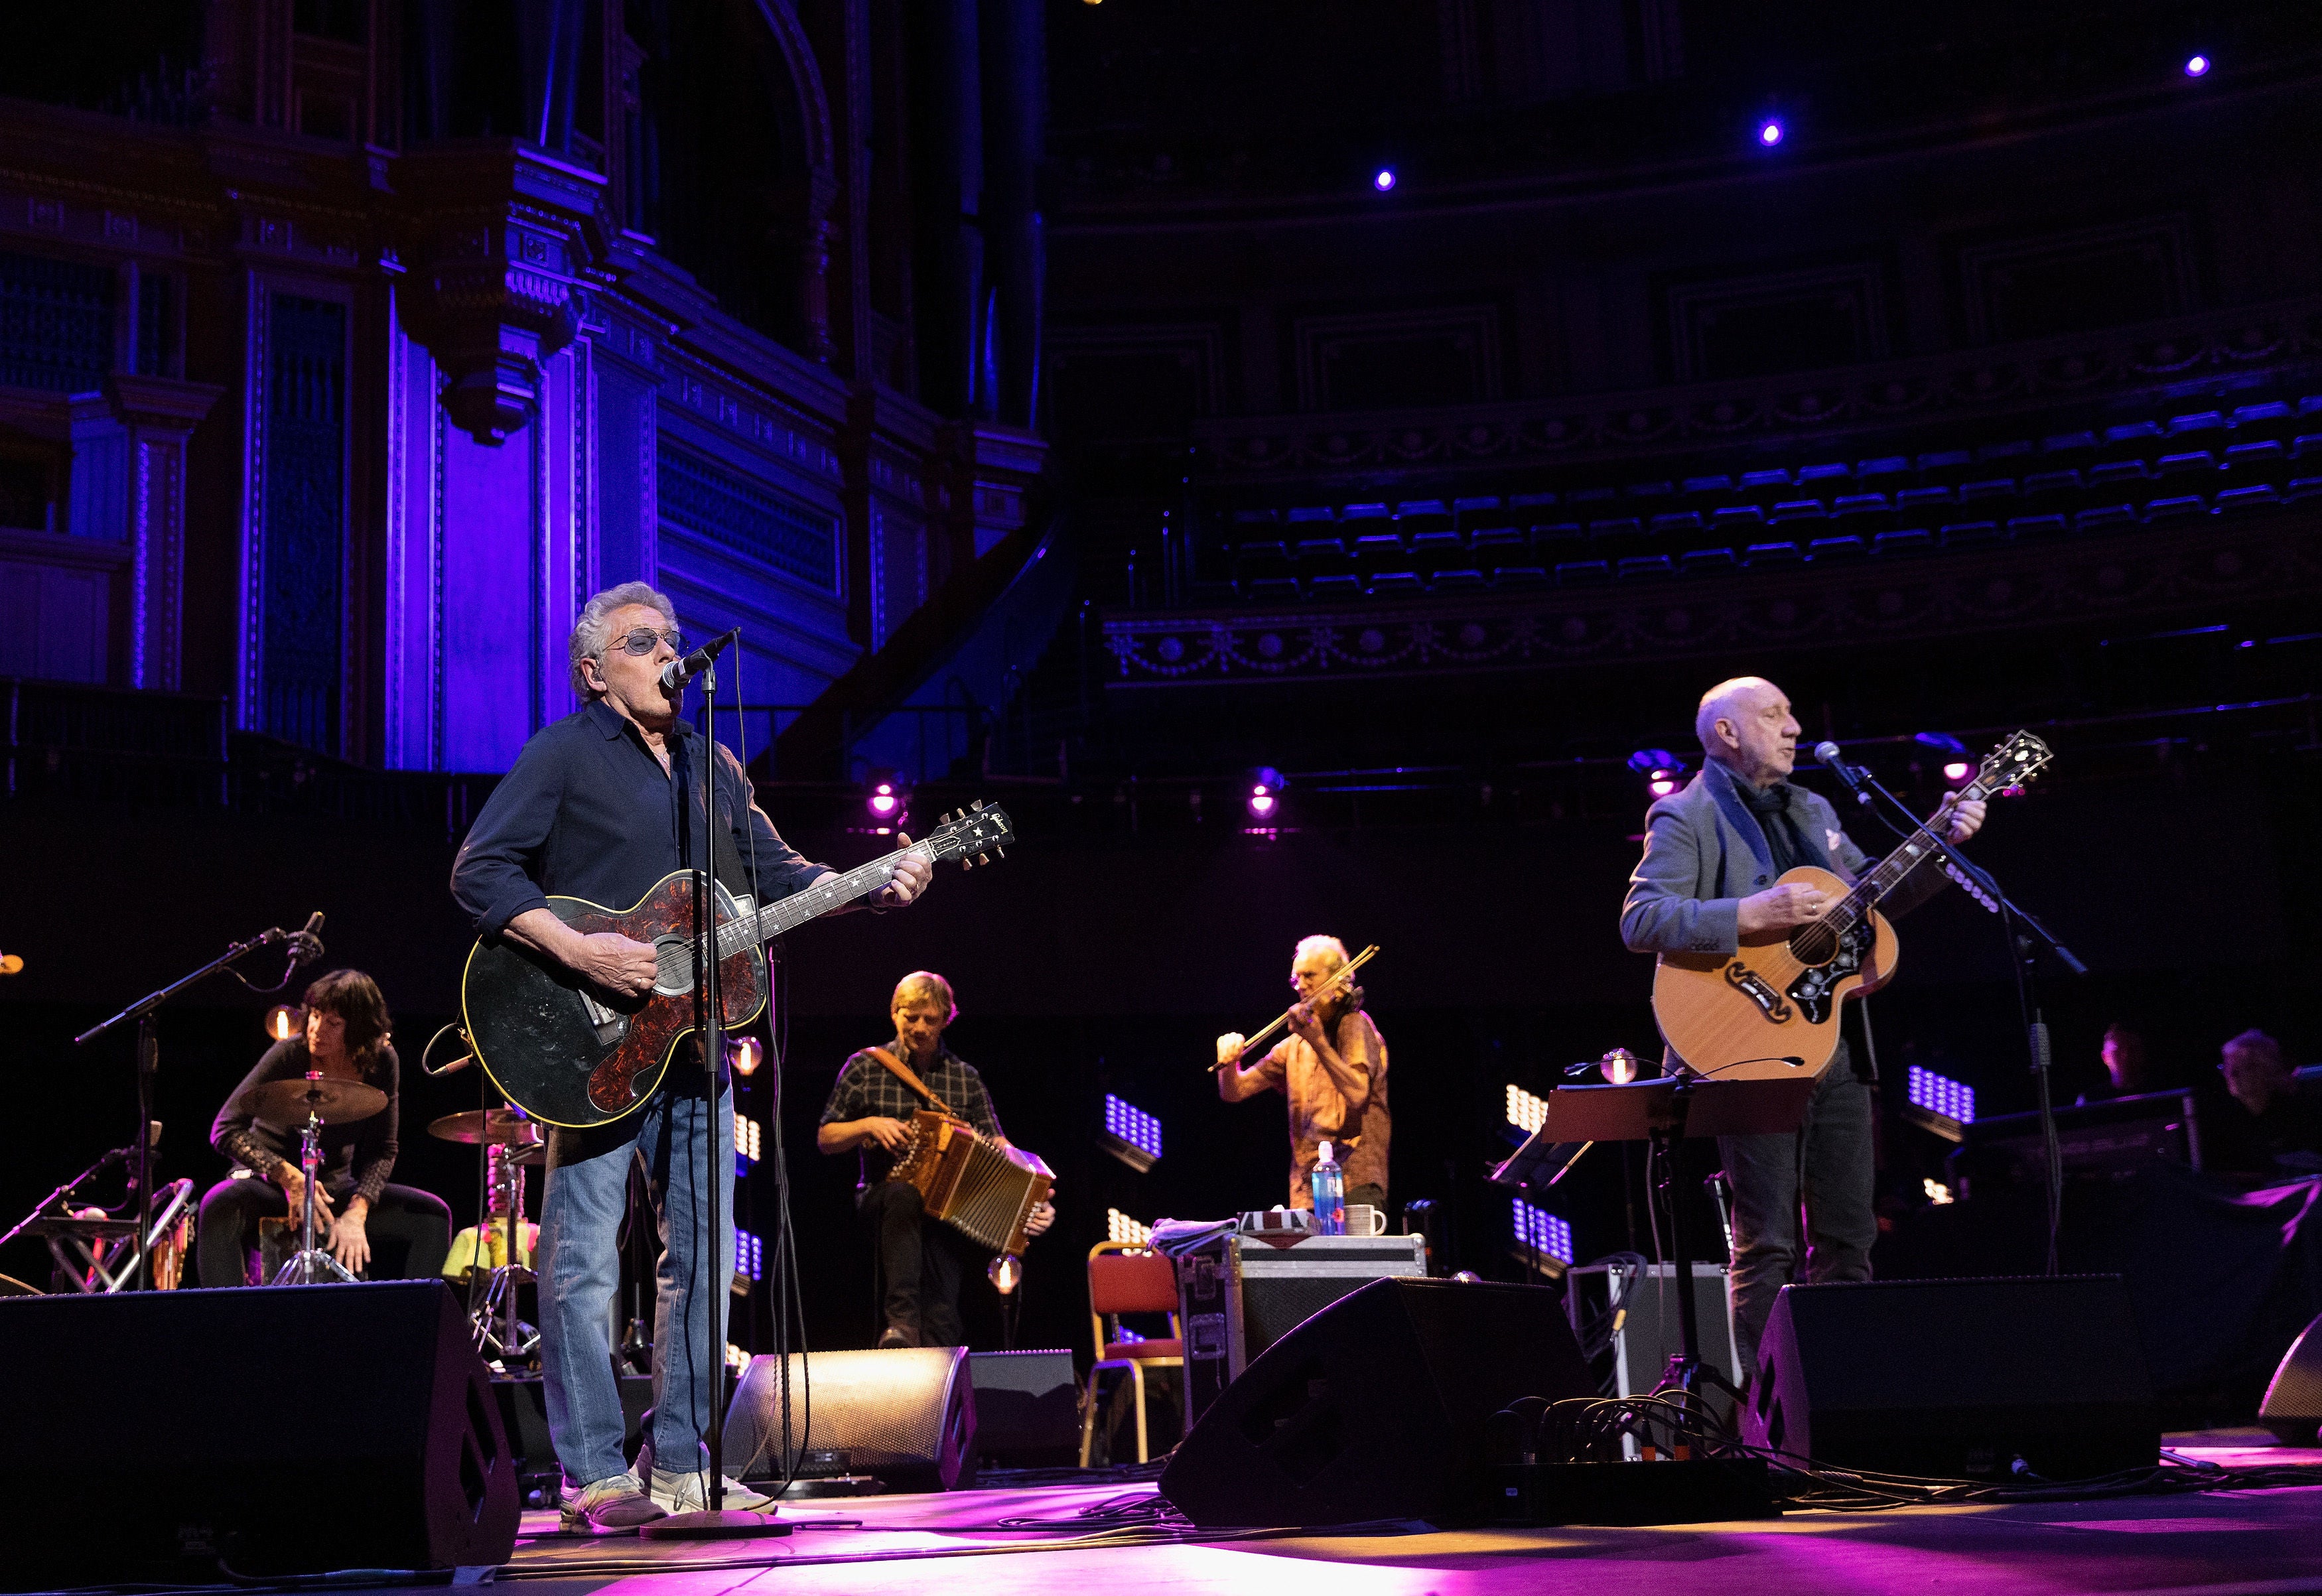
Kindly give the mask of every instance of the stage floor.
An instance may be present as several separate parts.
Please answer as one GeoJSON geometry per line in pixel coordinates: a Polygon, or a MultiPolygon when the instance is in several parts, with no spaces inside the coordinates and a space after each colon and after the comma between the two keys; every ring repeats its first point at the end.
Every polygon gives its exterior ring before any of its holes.
{"type": "MultiPolygon", "coordinates": [[[[977,1591],[1177,1596],[1327,1588],[1335,1596],[1470,1596],[1606,1590],[1606,1580],[1647,1580],[1655,1596],[1764,1591],[1787,1596],[1855,1596],[1892,1591],[1927,1596],[2113,1591],[2250,1596],[2322,1591],[2322,1486],[2024,1505],[1927,1508],[1864,1513],[1795,1511],[1775,1520],[1652,1528],[1495,1529],[1104,1546],[1057,1546],[1068,1534],[1002,1528],[1012,1518],[1054,1524],[1103,1503],[1149,1494],[1149,1485],[974,1491],[800,1504],[782,1515],[799,1527],[787,1539],[718,1543],[563,1538],[551,1513],[526,1514],[526,1537],[500,1576],[543,1593],[616,1591],[620,1596],[916,1596],[947,1581],[977,1591]]],[[[2281,1447],[2256,1430],[2171,1438],[2172,1449],[2224,1465],[2322,1464],[2322,1450],[2281,1447]]]]}

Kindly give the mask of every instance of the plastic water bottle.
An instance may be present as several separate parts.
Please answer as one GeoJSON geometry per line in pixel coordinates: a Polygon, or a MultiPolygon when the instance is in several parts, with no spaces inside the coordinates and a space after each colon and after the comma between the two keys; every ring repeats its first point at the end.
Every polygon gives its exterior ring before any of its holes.
{"type": "Polygon", "coordinates": [[[1319,1234],[1328,1236],[1346,1235],[1343,1171],[1334,1158],[1332,1144],[1326,1141],[1320,1144],[1318,1162],[1312,1172],[1310,1182],[1319,1234]]]}

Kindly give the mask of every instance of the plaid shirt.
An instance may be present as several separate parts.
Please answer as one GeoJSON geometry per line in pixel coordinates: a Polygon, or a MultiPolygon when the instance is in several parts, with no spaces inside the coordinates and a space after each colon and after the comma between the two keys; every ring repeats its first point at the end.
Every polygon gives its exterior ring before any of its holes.
{"type": "MultiPolygon", "coordinates": [[[[915,1113],[929,1106],[866,1050],[852,1054],[837,1077],[818,1123],[828,1124],[880,1116],[909,1123],[915,1113]]],[[[980,1073],[946,1047],[939,1046],[934,1067],[923,1070],[910,1063],[908,1049],[899,1042],[890,1042],[885,1049],[914,1070],[926,1085],[981,1135],[990,1139],[1005,1139],[980,1073]]],[[[862,1149],[865,1183],[885,1181],[893,1166],[893,1156],[872,1142],[862,1149]]]]}

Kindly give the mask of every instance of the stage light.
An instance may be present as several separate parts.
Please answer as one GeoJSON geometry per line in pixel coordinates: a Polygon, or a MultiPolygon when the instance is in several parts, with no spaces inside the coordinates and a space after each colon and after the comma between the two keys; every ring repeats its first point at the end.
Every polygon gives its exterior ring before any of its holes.
{"type": "Polygon", "coordinates": [[[1907,1072],[1907,1095],[1910,1105],[1961,1126],[1974,1122],[1976,1093],[1970,1086],[1913,1064],[1907,1072]]]}
{"type": "Polygon", "coordinates": [[[738,1173],[746,1173],[749,1166],[762,1160],[762,1130],[759,1124],[736,1109],[734,1117],[735,1154],[738,1173]]]}
{"type": "Polygon", "coordinates": [[[1628,1084],[1639,1079],[1642,1072],[1642,1065],[1635,1054],[1624,1048],[1614,1048],[1600,1057],[1598,1067],[1605,1081],[1611,1084],[1628,1084]]]}
{"type": "Polygon", "coordinates": [[[267,1010],[262,1022],[266,1034],[276,1042],[287,1041],[299,1035],[304,1027],[299,1009],[288,1005],[278,1005],[267,1010]]]}
{"type": "Polygon", "coordinates": [[[1660,749],[1642,749],[1632,753],[1625,762],[1628,768],[1645,778],[1649,792],[1656,798],[1668,797],[1677,791],[1682,781],[1686,769],[1684,762],[1668,751],[1660,749]]]}
{"type": "Polygon", "coordinates": [[[1513,1199],[1513,1232],[1517,1244],[1531,1252],[1551,1258],[1568,1267],[1575,1260],[1572,1233],[1568,1221],[1519,1199],[1513,1199]]]}
{"type": "Polygon", "coordinates": [[[1147,1172],[1162,1154],[1162,1128],[1156,1117],[1108,1092],[1104,1099],[1105,1126],[1104,1145],[1109,1152],[1140,1173],[1147,1172]]]}
{"type": "Polygon", "coordinates": [[[1945,763],[1943,768],[1943,773],[1946,780],[1954,785],[1963,785],[1973,773],[1974,766],[1963,761],[1953,761],[1945,763]]]}
{"type": "Polygon", "coordinates": [[[1278,798],[1262,785],[1254,785],[1246,802],[1246,810],[1252,818],[1263,821],[1272,818],[1278,807],[1278,798]]]}
{"type": "Polygon", "coordinates": [[[728,1050],[729,1066],[736,1074],[744,1077],[752,1076],[763,1060],[763,1046],[755,1037],[744,1037],[730,1043],[728,1050]]]}
{"type": "Polygon", "coordinates": [[[737,1283],[744,1277],[752,1281],[763,1280],[763,1247],[760,1237],[749,1231],[737,1228],[735,1232],[736,1243],[736,1273],[737,1283]]]}
{"type": "Polygon", "coordinates": [[[1758,131],[1758,140],[1761,146],[1769,149],[1778,145],[1785,136],[1784,125],[1778,120],[1769,118],[1761,123],[1758,131]]]}
{"type": "Polygon", "coordinates": [[[1392,168],[1382,168],[1376,174],[1373,179],[1374,187],[1378,192],[1383,194],[1393,191],[1397,182],[1397,175],[1392,168]]]}
{"type": "Polygon", "coordinates": [[[1020,1259],[1014,1254],[1002,1254],[994,1257],[987,1269],[987,1277],[998,1293],[1003,1296],[1010,1295],[1022,1280],[1022,1266],[1020,1259]]]}
{"type": "Polygon", "coordinates": [[[1955,1202],[1955,1195],[1952,1188],[1930,1177],[1923,1178],[1923,1190],[1931,1202],[1937,1206],[1947,1206],[1955,1202]]]}
{"type": "Polygon", "coordinates": [[[1505,1117],[1508,1123],[1530,1135],[1538,1132],[1545,1123],[1548,1108],[1547,1100],[1512,1083],[1506,1087],[1505,1117]]]}
{"type": "Polygon", "coordinates": [[[873,783],[865,800],[865,807],[875,820],[892,821],[903,807],[903,798],[891,780],[873,783]]]}
{"type": "Polygon", "coordinates": [[[2199,78],[2208,74],[2213,63],[2206,55],[2197,53],[2189,58],[2184,64],[2183,70],[2188,78],[2199,78]]]}
{"type": "Polygon", "coordinates": [[[1277,769],[1268,766],[1254,767],[1245,773],[1248,793],[1245,801],[1246,811],[1251,818],[1262,822],[1271,822],[1278,814],[1280,795],[1289,783],[1287,778],[1277,769]]]}
{"type": "Polygon", "coordinates": [[[1151,1227],[1141,1224],[1115,1208],[1107,1208],[1107,1239],[1111,1242],[1141,1246],[1149,1245],[1151,1238],[1151,1227]]]}

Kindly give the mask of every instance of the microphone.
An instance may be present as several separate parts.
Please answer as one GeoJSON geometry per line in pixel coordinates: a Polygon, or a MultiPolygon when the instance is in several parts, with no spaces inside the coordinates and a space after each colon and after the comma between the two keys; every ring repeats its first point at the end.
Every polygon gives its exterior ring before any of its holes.
{"type": "Polygon", "coordinates": [[[325,917],[322,911],[314,911],[301,929],[288,937],[293,965],[301,964],[321,959],[325,950],[318,934],[325,917]]]}
{"type": "Polygon", "coordinates": [[[739,628],[736,627],[710,640],[689,654],[664,666],[659,679],[665,693],[672,696],[681,693],[686,684],[709,668],[718,654],[738,637],[739,628]]]}
{"type": "Polygon", "coordinates": [[[1817,761],[1838,775],[1860,804],[1867,806],[1872,801],[1865,785],[1864,773],[1843,761],[1841,749],[1834,742],[1825,741],[1817,744],[1813,751],[1817,761]]]}

